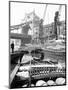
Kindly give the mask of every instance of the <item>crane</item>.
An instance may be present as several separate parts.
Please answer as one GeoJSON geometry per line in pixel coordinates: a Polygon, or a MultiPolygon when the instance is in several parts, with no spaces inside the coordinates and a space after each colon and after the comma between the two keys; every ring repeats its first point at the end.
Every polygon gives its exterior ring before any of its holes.
{"type": "Polygon", "coordinates": [[[45,19],[47,8],[48,4],[46,4],[46,5],[43,16],[43,21],[45,19]]]}
{"type": "Polygon", "coordinates": [[[58,10],[60,15],[61,12],[62,6],[63,5],[60,5],[58,10]]]}
{"type": "Polygon", "coordinates": [[[44,43],[43,36],[43,25],[46,14],[48,4],[46,4],[44,12],[43,17],[40,21],[39,28],[39,38],[42,44],[44,43]]]}

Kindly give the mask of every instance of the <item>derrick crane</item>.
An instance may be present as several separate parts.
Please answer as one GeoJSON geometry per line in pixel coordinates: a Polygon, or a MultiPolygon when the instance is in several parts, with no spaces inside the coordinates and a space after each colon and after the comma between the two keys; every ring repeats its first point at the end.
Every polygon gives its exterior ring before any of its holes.
{"type": "Polygon", "coordinates": [[[42,44],[44,43],[43,36],[43,24],[46,14],[48,4],[46,4],[44,12],[43,17],[40,21],[39,28],[39,38],[42,44]]]}
{"type": "Polygon", "coordinates": [[[60,5],[58,10],[60,15],[61,12],[62,6],[63,5],[60,5]]]}
{"type": "Polygon", "coordinates": [[[46,5],[43,16],[43,21],[45,19],[47,8],[48,4],[46,4],[46,5]]]}

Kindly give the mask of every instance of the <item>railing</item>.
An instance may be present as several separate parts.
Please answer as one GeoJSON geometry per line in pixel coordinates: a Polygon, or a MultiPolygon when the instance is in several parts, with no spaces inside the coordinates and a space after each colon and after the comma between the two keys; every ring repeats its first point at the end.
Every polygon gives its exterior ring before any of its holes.
{"type": "Polygon", "coordinates": [[[32,68],[31,71],[31,75],[33,78],[37,78],[38,80],[38,78],[51,77],[61,76],[65,77],[65,69],[64,68],[60,69],[59,69],[56,67],[35,67],[37,68],[32,68]]]}

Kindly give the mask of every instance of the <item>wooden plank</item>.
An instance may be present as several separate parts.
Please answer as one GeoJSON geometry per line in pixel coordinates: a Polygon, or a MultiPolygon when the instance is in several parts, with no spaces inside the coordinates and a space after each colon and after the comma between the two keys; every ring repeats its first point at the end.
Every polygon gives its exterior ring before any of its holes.
{"type": "Polygon", "coordinates": [[[20,65],[18,63],[10,75],[10,86],[15,76],[17,71],[18,71],[20,65]]]}

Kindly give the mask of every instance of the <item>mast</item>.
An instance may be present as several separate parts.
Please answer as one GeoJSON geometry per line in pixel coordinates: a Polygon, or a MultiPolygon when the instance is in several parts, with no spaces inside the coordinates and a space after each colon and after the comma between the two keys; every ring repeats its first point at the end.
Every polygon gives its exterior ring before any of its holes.
{"type": "Polygon", "coordinates": [[[45,19],[47,8],[48,4],[46,4],[43,16],[43,21],[45,19]]]}
{"type": "Polygon", "coordinates": [[[63,5],[60,5],[58,10],[60,15],[61,12],[62,6],[63,5]]]}

